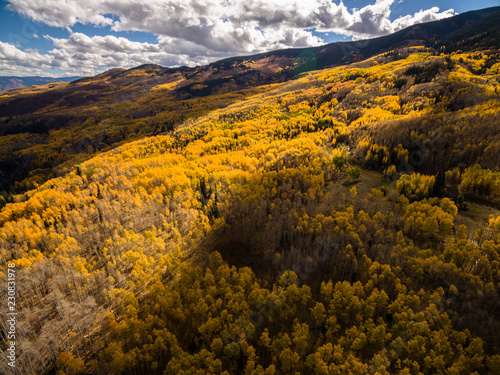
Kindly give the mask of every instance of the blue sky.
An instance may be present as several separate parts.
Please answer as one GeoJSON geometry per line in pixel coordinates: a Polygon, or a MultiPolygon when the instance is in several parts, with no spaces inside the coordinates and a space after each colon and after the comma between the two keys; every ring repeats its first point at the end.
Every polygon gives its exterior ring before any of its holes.
{"type": "Polygon", "coordinates": [[[371,38],[391,33],[413,24],[444,18],[471,10],[500,5],[500,0],[453,1],[449,0],[347,0],[343,2],[327,0],[252,0],[150,0],[146,2],[139,0],[29,0],[10,0],[0,2],[0,75],[34,75],[55,76],[92,75],[114,67],[128,68],[145,63],[156,63],[164,66],[195,65],[205,64],[229,56],[244,55],[282,48],[311,46],[331,42],[371,38]]]}

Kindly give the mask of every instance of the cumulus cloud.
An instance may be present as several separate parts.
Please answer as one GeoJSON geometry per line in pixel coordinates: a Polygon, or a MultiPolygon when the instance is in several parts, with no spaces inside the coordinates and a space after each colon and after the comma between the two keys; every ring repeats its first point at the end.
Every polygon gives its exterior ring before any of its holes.
{"type": "Polygon", "coordinates": [[[394,0],[378,0],[373,4],[349,11],[342,1],[338,4],[328,0],[276,0],[271,2],[266,0],[176,0],[88,0],[10,0],[7,8],[22,14],[33,20],[40,21],[52,26],[69,27],[77,23],[100,25],[110,25],[116,31],[144,31],[159,35],[183,39],[214,48],[224,45],[226,49],[246,51],[252,48],[256,50],[273,43],[277,44],[287,41],[295,46],[305,43],[318,43],[311,33],[304,30],[315,28],[319,31],[332,31],[357,38],[383,35],[416,23],[441,19],[455,14],[452,9],[440,13],[437,7],[415,13],[391,22],[389,18],[394,0]],[[285,30],[303,31],[308,37],[298,32],[292,40],[278,39],[276,32],[285,30]],[[261,33],[262,29],[273,38],[271,42],[266,42],[261,33]],[[226,38],[223,44],[221,38],[226,38]]]}
{"type": "Polygon", "coordinates": [[[0,70],[6,75],[24,75],[29,72],[32,75],[41,74],[46,69],[51,69],[54,60],[52,56],[45,54],[41,54],[36,51],[24,51],[9,43],[0,42],[0,70]]]}
{"type": "Polygon", "coordinates": [[[352,35],[355,40],[370,38],[389,34],[419,23],[434,21],[450,17],[456,14],[454,10],[450,9],[440,13],[439,7],[433,7],[427,10],[422,10],[412,15],[408,15],[399,18],[391,22],[389,18],[391,12],[390,8],[395,0],[377,0],[375,4],[367,6],[353,13],[357,20],[344,29],[334,31],[340,34],[347,35],[352,35]]]}
{"type": "Polygon", "coordinates": [[[96,36],[90,37],[81,33],[72,33],[69,39],[62,39],[54,38],[48,35],[44,36],[51,40],[56,47],[65,49],[66,51],[85,53],[101,53],[102,51],[115,52],[159,52],[159,47],[160,46],[148,43],[134,42],[122,37],[116,37],[111,35],[103,36],[96,36]]]}
{"type": "Polygon", "coordinates": [[[79,61],[85,71],[87,66],[83,61],[87,58],[93,64],[114,64],[125,67],[133,63],[156,63],[164,65],[191,65],[209,62],[232,55],[257,53],[263,51],[283,48],[313,46],[322,44],[323,40],[313,34],[312,30],[335,33],[350,36],[355,40],[388,34],[418,23],[441,19],[456,14],[452,9],[442,12],[436,7],[398,18],[394,21],[390,21],[391,7],[395,0],[379,0],[360,9],[348,9],[341,0],[338,4],[328,0],[252,0],[85,0],[9,0],[7,8],[31,19],[49,25],[68,29],[70,33],[69,39],[61,39],[45,36],[54,43],[55,50],[49,52],[47,59],[63,53],[70,67],[73,61],[79,61]],[[89,36],[71,31],[71,27],[77,23],[111,27],[113,31],[143,31],[156,35],[158,42],[154,44],[134,42],[122,37],[110,36],[89,36]]]}
{"type": "Polygon", "coordinates": [[[409,15],[399,18],[393,22],[394,31],[398,31],[410,26],[420,23],[429,22],[446,18],[453,16],[456,14],[453,9],[450,9],[440,13],[438,7],[432,7],[431,9],[425,10],[421,10],[412,16],[409,15]]]}
{"type": "Polygon", "coordinates": [[[111,25],[113,20],[101,14],[102,8],[99,1],[91,1],[85,2],[74,0],[17,0],[10,1],[6,8],[19,13],[35,21],[42,22],[50,26],[61,27],[72,25],[78,22],[83,23],[88,23],[98,25],[111,25]]]}

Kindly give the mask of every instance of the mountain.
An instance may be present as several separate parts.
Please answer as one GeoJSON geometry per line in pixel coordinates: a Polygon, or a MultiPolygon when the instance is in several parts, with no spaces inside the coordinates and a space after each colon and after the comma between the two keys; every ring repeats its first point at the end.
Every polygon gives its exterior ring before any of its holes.
{"type": "MultiPolygon", "coordinates": [[[[291,58],[296,59],[300,57],[308,63],[300,69],[300,67],[295,71],[305,71],[324,68],[359,61],[384,52],[395,50],[399,48],[417,45],[435,46],[441,42],[448,42],[460,39],[466,34],[481,34],[479,38],[484,38],[486,33],[498,35],[500,28],[500,6],[475,11],[471,11],[449,18],[437,21],[414,25],[393,34],[371,39],[352,42],[338,42],[316,47],[279,50],[246,57],[237,57],[227,59],[211,64],[217,66],[230,66],[238,62],[263,59],[272,57],[291,58]]],[[[498,46],[498,39],[482,39],[486,46],[498,46]]],[[[479,46],[471,45],[463,45],[461,50],[468,50],[479,46]]]]}
{"type": "MultiPolygon", "coordinates": [[[[467,22],[465,26],[445,36],[441,41],[445,47],[447,52],[451,52],[459,50],[467,50],[483,48],[494,48],[500,44],[500,28],[499,23],[500,21],[499,12],[491,14],[486,13],[486,17],[481,19],[476,22],[467,22]]],[[[498,6],[495,10],[500,10],[498,6]]]]}
{"type": "Polygon", "coordinates": [[[5,91],[0,97],[0,174],[5,191],[0,191],[0,283],[0,299],[9,303],[0,308],[6,339],[0,345],[0,355],[16,363],[14,372],[7,361],[0,361],[0,374],[174,375],[179,374],[499,374],[500,362],[500,47],[496,42],[496,15],[489,10],[464,15],[443,23],[418,26],[396,35],[349,45],[356,50],[350,63],[314,70],[319,63],[336,65],[335,45],[321,47],[326,50],[288,50],[226,60],[201,67],[172,69],[149,64],[132,69],[113,69],[99,75],[49,87],[27,87],[5,91]]]}
{"type": "MultiPolygon", "coordinates": [[[[72,81],[73,87],[65,87],[61,95],[67,95],[77,91],[91,91],[103,89],[99,86],[83,87],[77,84],[96,82],[103,83],[102,79],[107,77],[106,84],[116,85],[114,91],[130,84],[137,84],[150,88],[153,84],[170,83],[173,77],[181,75],[185,81],[176,90],[180,98],[208,95],[216,92],[222,86],[231,81],[234,90],[253,85],[258,85],[281,81],[295,77],[302,72],[330,67],[363,60],[381,53],[415,45],[436,45],[440,43],[448,43],[462,39],[467,33],[478,34],[480,38],[485,38],[484,34],[499,35],[500,7],[492,7],[485,9],[467,12],[447,19],[412,26],[390,35],[372,39],[353,42],[338,42],[316,47],[279,50],[247,56],[233,57],[195,68],[165,68],[158,65],[145,65],[127,70],[121,69],[114,69],[93,77],[78,79],[78,77],[58,78],[24,77],[31,84],[43,84],[44,79],[52,82],[65,82],[72,81]],[[199,81],[204,81],[204,88],[196,87],[199,81]]],[[[5,116],[29,113],[32,107],[28,105],[24,110],[16,110],[16,106],[9,102],[9,110],[4,104],[0,115],[5,116]]],[[[494,46],[499,40],[486,38],[483,42],[494,46]]],[[[462,45],[462,50],[467,50],[475,46],[462,45]]],[[[23,77],[3,77],[7,79],[22,79],[23,77]]]]}
{"type": "MultiPolygon", "coordinates": [[[[50,82],[60,82],[75,81],[68,85],[47,90],[27,97],[20,91],[12,93],[16,100],[7,100],[0,104],[0,116],[20,115],[40,110],[48,103],[53,103],[64,96],[74,98],[72,106],[76,105],[83,106],[117,94],[122,88],[127,87],[127,97],[133,96],[136,91],[143,92],[159,85],[172,83],[181,77],[183,81],[173,86],[176,99],[182,99],[209,95],[225,90],[234,90],[292,79],[302,72],[345,64],[363,60],[382,53],[416,45],[425,45],[439,48],[443,44],[464,39],[467,34],[476,34],[484,41],[481,47],[498,45],[500,14],[500,6],[468,12],[446,19],[412,26],[390,35],[372,39],[353,42],[338,42],[317,47],[279,50],[248,56],[233,57],[195,68],[165,68],[158,65],[146,65],[126,70],[117,68],[93,77],[78,79],[74,77],[54,79],[50,82]],[[80,103],[82,97],[86,98],[80,103]]],[[[31,84],[42,84],[43,80],[52,78],[28,77],[31,84]]],[[[462,41],[461,50],[467,50],[479,46],[462,41]]],[[[4,77],[13,80],[21,77],[4,77]]],[[[63,102],[65,109],[68,103],[63,102]]]]}
{"type": "Polygon", "coordinates": [[[41,77],[37,76],[27,77],[5,76],[0,76],[0,91],[26,86],[40,85],[44,85],[52,83],[63,82],[68,82],[79,79],[82,77],[60,77],[56,78],[52,77],[41,77]]]}
{"type": "MultiPolygon", "coordinates": [[[[500,20],[500,6],[466,13],[450,18],[430,23],[415,25],[391,35],[364,41],[335,43],[313,48],[280,50],[256,55],[228,58],[205,66],[193,67],[167,68],[156,65],[145,65],[126,70],[117,68],[95,76],[55,85],[23,87],[5,91],[0,97],[0,136],[12,139],[0,152],[0,190],[22,191],[32,185],[29,180],[40,182],[64,169],[67,164],[89,156],[92,152],[109,148],[128,140],[170,130],[187,119],[192,118],[241,98],[241,91],[295,79],[307,71],[357,62],[385,53],[392,59],[404,58],[412,46],[425,45],[437,54],[442,52],[443,45],[451,52],[459,49],[466,50],[479,46],[473,38],[483,38],[482,46],[496,46],[500,20]],[[89,134],[93,135],[92,147],[88,148],[89,134]],[[16,138],[26,140],[17,142],[16,138]]],[[[488,60],[486,69],[494,63],[494,58],[488,60]]]]}

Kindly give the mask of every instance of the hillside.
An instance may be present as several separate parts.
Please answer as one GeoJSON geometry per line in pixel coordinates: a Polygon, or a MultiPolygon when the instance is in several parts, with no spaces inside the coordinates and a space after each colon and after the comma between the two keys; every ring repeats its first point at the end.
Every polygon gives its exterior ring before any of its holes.
{"type": "MultiPolygon", "coordinates": [[[[193,118],[242,98],[240,90],[295,79],[303,72],[351,63],[394,50],[394,58],[404,57],[401,51],[411,46],[427,44],[435,53],[441,53],[443,45],[448,53],[481,47],[486,49],[498,44],[500,7],[465,13],[445,20],[412,26],[391,35],[364,41],[336,43],[314,48],[281,50],[252,56],[237,57],[194,68],[166,68],[156,65],[141,66],[128,70],[114,69],[99,75],[69,83],[9,90],[0,95],[0,189],[8,201],[11,193],[20,193],[38,186],[48,179],[65,173],[68,167],[88,158],[96,152],[104,151],[131,140],[168,131],[189,118],[193,118]],[[473,35],[485,42],[479,46],[473,35]]],[[[489,59],[484,69],[488,68],[497,60],[489,59]]]]}
{"type": "Polygon", "coordinates": [[[498,348],[500,264],[499,211],[469,200],[497,204],[499,196],[498,160],[499,134],[498,91],[500,84],[497,64],[485,73],[477,73],[492,53],[466,53],[438,56],[415,48],[403,60],[381,55],[355,65],[313,72],[295,80],[240,92],[244,98],[186,121],[169,134],[146,138],[98,155],[24,195],[23,202],[6,205],[0,214],[2,261],[16,263],[19,293],[19,331],[27,348],[19,357],[25,373],[47,371],[55,366],[67,373],[91,372],[99,374],[138,373],[223,373],[264,373],[328,373],[342,371],[435,373],[447,367],[459,372],[495,373],[500,359],[498,348]],[[406,174],[411,169],[443,175],[406,174]],[[480,211],[472,221],[466,205],[480,211]],[[363,166],[362,177],[356,176],[356,164],[363,166]]]}
{"type": "MultiPolygon", "coordinates": [[[[0,215],[0,279],[6,283],[9,269],[15,269],[16,291],[17,373],[1,362],[0,373],[35,374],[498,374],[500,367],[500,115],[500,45],[449,51],[412,43],[349,64],[299,73],[290,61],[270,56],[203,67],[171,69],[150,65],[128,70],[118,69],[50,89],[42,87],[9,91],[3,99],[2,167],[19,192],[6,193],[0,215]],[[27,100],[37,106],[32,113],[20,113],[27,100]],[[15,165],[28,165],[25,171],[14,176],[15,165]]],[[[482,17],[489,30],[495,27],[487,16],[482,17]]],[[[1,307],[2,320],[7,321],[6,306],[1,307]]],[[[1,288],[0,295],[7,301],[8,290],[1,288]]]]}

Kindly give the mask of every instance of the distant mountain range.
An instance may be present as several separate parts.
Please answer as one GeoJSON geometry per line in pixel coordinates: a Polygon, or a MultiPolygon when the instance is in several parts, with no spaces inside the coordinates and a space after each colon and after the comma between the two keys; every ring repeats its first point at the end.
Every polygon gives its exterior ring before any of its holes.
{"type": "Polygon", "coordinates": [[[76,80],[82,78],[77,76],[73,77],[62,77],[58,78],[50,77],[28,76],[27,77],[9,76],[0,76],[0,91],[21,87],[26,86],[39,85],[43,85],[51,83],[62,82],[68,82],[76,80]]]}

